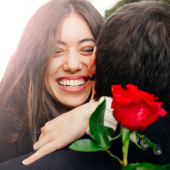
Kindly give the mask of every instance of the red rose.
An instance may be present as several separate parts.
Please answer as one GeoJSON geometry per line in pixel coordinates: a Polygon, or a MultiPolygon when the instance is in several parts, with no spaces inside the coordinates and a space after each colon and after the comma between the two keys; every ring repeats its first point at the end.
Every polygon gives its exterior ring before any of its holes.
{"type": "Polygon", "coordinates": [[[162,103],[163,102],[156,102],[154,101],[158,99],[158,97],[154,97],[154,95],[152,95],[143,91],[139,90],[138,87],[131,84],[126,85],[126,89],[122,88],[121,85],[112,85],[112,91],[113,97],[112,106],[113,110],[114,108],[113,115],[118,122],[123,126],[133,131],[137,130],[141,131],[146,129],[148,125],[152,124],[154,122],[161,116],[164,116],[168,113],[161,107],[162,103]]]}

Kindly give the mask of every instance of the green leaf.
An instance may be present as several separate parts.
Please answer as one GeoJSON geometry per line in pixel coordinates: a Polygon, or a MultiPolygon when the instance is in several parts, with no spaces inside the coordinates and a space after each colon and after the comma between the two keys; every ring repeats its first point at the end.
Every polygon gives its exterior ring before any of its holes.
{"type": "Polygon", "coordinates": [[[106,131],[107,135],[108,136],[112,138],[114,134],[114,130],[112,128],[108,128],[106,131]]]}
{"type": "Polygon", "coordinates": [[[78,140],[73,143],[69,146],[70,149],[78,151],[87,152],[93,152],[101,150],[101,148],[99,148],[93,140],[89,139],[81,139],[79,140],[78,140]]]}
{"type": "Polygon", "coordinates": [[[95,130],[97,129],[97,130],[99,129],[99,125],[104,125],[104,116],[106,104],[106,100],[104,98],[104,100],[96,109],[92,114],[89,121],[90,133],[92,136],[98,133],[99,132],[95,130]]]}
{"type": "Polygon", "coordinates": [[[170,168],[170,164],[162,165],[158,165],[149,163],[145,163],[139,164],[141,163],[138,163],[134,164],[129,164],[121,170],[169,170],[170,168]]]}
{"type": "Polygon", "coordinates": [[[107,127],[104,126],[104,116],[106,104],[106,99],[104,99],[104,100],[96,109],[92,114],[89,121],[90,133],[91,137],[96,141],[97,146],[101,148],[101,150],[108,150],[110,147],[110,142],[108,138],[108,134],[109,136],[111,135],[112,137],[113,133],[113,129],[112,131],[111,128],[107,127]]]}
{"type": "Polygon", "coordinates": [[[147,145],[148,143],[148,145],[156,150],[157,150],[157,146],[153,143],[149,141],[149,139],[145,137],[145,136],[138,133],[136,133],[137,136],[144,140],[147,145]]]}

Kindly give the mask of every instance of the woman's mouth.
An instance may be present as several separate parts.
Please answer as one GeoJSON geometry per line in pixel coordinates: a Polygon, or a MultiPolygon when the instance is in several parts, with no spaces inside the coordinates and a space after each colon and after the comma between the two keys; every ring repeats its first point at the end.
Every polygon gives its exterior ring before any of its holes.
{"type": "Polygon", "coordinates": [[[77,76],[73,77],[63,77],[57,80],[57,83],[60,88],[61,89],[66,92],[69,93],[78,93],[85,89],[86,85],[87,85],[88,79],[86,76],[77,76]]]}
{"type": "Polygon", "coordinates": [[[77,80],[73,80],[63,79],[58,81],[58,84],[61,86],[68,88],[77,88],[85,84],[87,81],[85,78],[82,78],[77,80]]]}

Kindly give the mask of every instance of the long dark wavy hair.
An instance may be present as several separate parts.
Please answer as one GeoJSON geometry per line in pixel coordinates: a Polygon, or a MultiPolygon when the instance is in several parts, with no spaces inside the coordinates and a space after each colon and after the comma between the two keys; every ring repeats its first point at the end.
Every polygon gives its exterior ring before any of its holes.
{"type": "Polygon", "coordinates": [[[119,9],[108,18],[101,30],[97,44],[98,49],[96,59],[96,84],[95,89],[97,93],[95,97],[98,98],[103,95],[112,96],[111,89],[111,85],[121,84],[124,88],[125,85],[130,83],[138,86],[138,88],[159,97],[159,101],[163,101],[163,106],[170,114],[170,6],[163,2],[144,1],[144,2],[133,3],[124,6],[119,9]]]}
{"type": "MultiPolygon", "coordinates": [[[[0,83],[0,103],[1,115],[6,112],[24,125],[28,126],[30,133],[31,138],[34,144],[36,141],[36,132],[48,121],[56,117],[60,114],[60,106],[58,102],[53,100],[49,95],[45,89],[44,82],[44,76],[50,59],[54,56],[55,50],[56,34],[64,19],[66,17],[72,12],[76,12],[84,18],[88,24],[91,31],[95,39],[98,37],[99,31],[103,21],[103,17],[101,15],[88,1],[84,0],[51,0],[39,8],[35,14],[32,17],[26,26],[20,39],[18,46],[16,50],[10,59],[8,64],[4,75],[0,83]]],[[[18,137],[16,133],[11,141],[16,141],[18,137]]]]}

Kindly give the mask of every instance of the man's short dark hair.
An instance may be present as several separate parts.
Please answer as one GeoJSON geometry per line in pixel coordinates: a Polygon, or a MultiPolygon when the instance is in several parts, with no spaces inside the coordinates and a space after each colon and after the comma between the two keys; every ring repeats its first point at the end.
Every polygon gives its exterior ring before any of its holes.
{"type": "Polygon", "coordinates": [[[112,96],[111,91],[111,85],[120,84],[125,88],[125,85],[130,83],[138,86],[138,88],[159,97],[160,101],[164,102],[163,107],[168,111],[170,111],[170,38],[170,8],[165,2],[152,2],[147,1],[145,2],[139,2],[126,5],[120,8],[107,19],[101,30],[99,38],[97,42],[96,71],[96,83],[95,87],[96,93],[95,99],[104,95],[108,96],[112,96]]]}

